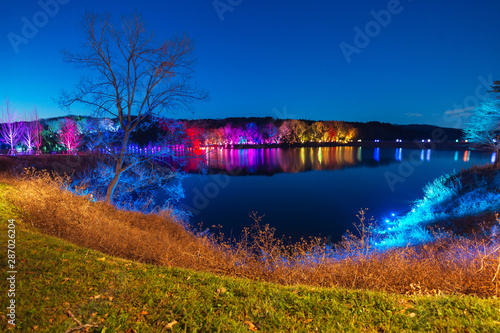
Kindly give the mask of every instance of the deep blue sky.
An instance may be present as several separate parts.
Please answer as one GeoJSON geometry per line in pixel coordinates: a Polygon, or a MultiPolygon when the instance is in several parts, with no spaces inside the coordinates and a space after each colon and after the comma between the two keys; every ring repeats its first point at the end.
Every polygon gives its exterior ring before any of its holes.
{"type": "MultiPolygon", "coordinates": [[[[32,23],[42,9],[37,1],[19,1],[5,0],[0,3],[0,103],[8,97],[13,107],[20,111],[37,108],[41,117],[65,115],[53,101],[61,89],[74,87],[82,73],[62,61],[60,50],[64,48],[75,50],[83,40],[78,25],[85,10],[107,11],[116,17],[138,10],[159,39],[168,38],[177,33],[186,33],[196,41],[196,80],[211,96],[210,101],[198,106],[194,113],[176,114],[182,118],[221,118],[231,116],[266,116],[321,120],[378,121],[402,124],[425,123],[454,127],[463,127],[467,113],[462,110],[473,107],[486,92],[485,81],[500,80],[500,0],[475,1],[469,0],[402,0],[396,7],[397,1],[349,0],[326,1],[218,0],[222,4],[236,4],[220,18],[212,0],[114,1],[94,1],[60,0],[59,11],[15,52],[7,34],[12,33],[22,36],[23,17],[32,23]],[[366,26],[377,28],[370,12],[384,10],[394,5],[390,23],[371,33],[370,42],[351,55],[349,64],[339,45],[345,43],[355,46],[356,27],[364,31],[366,26]]],[[[73,114],[87,114],[85,109],[73,108],[73,114]]]]}

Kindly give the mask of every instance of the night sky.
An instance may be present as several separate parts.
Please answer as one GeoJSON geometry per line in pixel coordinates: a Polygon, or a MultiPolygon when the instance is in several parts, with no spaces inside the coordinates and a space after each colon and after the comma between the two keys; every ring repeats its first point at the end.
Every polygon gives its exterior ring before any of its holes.
{"type": "MultiPolygon", "coordinates": [[[[53,101],[61,89],[72,89],[83,73],[62,61],[60,51],[64,48],[76,51],[84,38],[78,26],[86,9],[111,13],[116,19],[137,9],[159,40],[186,32],[195,42],[195,52],[198,58],[195,78],[201,87],[210,93],[210,100],[198,106],[193,113],[177,113],[177,118],[212,118],[260,116],[322,120],[377,121],[401,124],[423,123],[462,128],[467,120],[468,110],[477,105],[493,80],[500,80],[500,1],[443,0],[439,1],[422,0],[380,1],[367,0],[309,1],[232,0],[94,1],[58,0],[57,13],[44,14],[42,4],[57,0],[25,1],[4,0],[0,4],[0,100],[2,105],[7,97],[15,109],[22,112],[36,106],[42,118],[66,115],[53,101]],[[26,22],[39,24],[38,31],[22,34],[26,22]],[[22,43],[12,42],[17,38],[24,38],[22,43]]],[[[90,114],[83,108],[72,108],[72,114],[90,114]]]]}

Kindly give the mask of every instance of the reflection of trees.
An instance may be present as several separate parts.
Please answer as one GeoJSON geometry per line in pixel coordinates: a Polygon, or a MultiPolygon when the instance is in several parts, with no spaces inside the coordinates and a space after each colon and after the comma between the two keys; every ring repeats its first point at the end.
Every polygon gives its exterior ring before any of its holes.
{"type": "Polygon", "coordinates": [[[231,173],[235,169],[240,170],[240,174],[257,174],[295,173],[316,170],[333,170],[356,166],[375,166],[395,162],[395,160],[383,159],[379,163],[368,157],[373,152],[366,151],[367,158],[360,160],[358,154],[358,148],[340,146],[342,147],[329,147],[299,148],[286,149],[280,148],[244,149],[217,149],[212,151],[208,156],[207,161],[207,165],[210,170],[214,172],[221,171],[231,173]]]}

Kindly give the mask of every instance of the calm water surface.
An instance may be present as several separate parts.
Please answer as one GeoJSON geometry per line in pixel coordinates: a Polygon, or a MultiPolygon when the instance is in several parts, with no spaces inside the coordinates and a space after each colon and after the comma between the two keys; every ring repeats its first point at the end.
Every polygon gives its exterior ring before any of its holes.
{"type": "MultiPolygon", "coordinates": [[[[225,235],[238,236],[243,228],[252,224],[249,214],[254,211],[264,216],[263,222],[275,227],[278,234],[297,240],[301,237],[316,236],[328,237],[336,242],[347,229],[352,229],[352,223],[357,221],[356,215],[360,208],[368,208],[368,214],[379,220],[389,216],[407,211],[414,200],[421,198],[424,185],[443,174],[471,167],[475,164],[480,165],[491,163],[492,155],[473,151],[440,151],[428,150],[340,147],[321,147],[323,148],[221,149],[212,151],[202,162],[208,171],[202,174],[192,173],[184,182],[186,197],[180,205],[194,214],[190,222],[195,226],[203,221],[203,226],[222,225],[225,235]]],[[[196,169],[196,165],[189,165],[188,170],[196,169]]]]}

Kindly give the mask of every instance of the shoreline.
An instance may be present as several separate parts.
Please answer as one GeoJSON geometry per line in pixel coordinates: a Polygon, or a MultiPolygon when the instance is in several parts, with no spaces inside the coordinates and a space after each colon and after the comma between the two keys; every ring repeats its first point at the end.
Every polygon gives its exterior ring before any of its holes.
{"type": "Polygon", "coordinates": [[[393,148],[416,149],[456,150],[464,151],[467,150],[473,150],[470,144],[465,142],[432,142],[408,141],[404,142],[386,141],[375,142],[371,141],[366,141],[364,142],[351,142],[347,143],[333,142],[324,142],[320,143],[316,142],[296,143],[291,144],[287,143],[265,144],[252,144],[216,145],[206,146],[202,148],[245,149],[279,148],[327,147],[333,147],[378,148],[393,148]]]}

